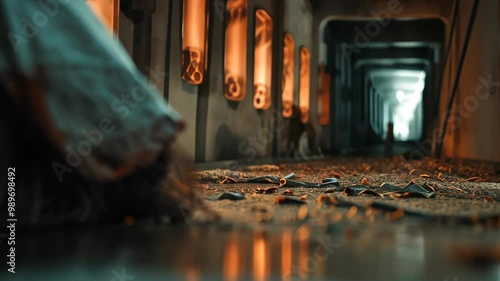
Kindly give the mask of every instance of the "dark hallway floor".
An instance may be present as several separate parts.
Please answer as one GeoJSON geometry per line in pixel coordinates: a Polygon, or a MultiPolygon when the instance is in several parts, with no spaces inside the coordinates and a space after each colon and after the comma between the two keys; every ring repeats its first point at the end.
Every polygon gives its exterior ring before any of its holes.
{"type": "Polygon", "coordinates": [[[443,163],[430,159],[422,161],[407,161],[400,157],[391,159],[344,157],[319,161],[289,163],[276,165],[241,166],[235,170],[204,170],[198,172],[201,187],[205,196],[212,197],[228,191],[244,194],[244,200],[211,200],[208,205],[222,216],[220,221],[212,221],[198,212],[187,226],[154,225],[128,219],[124,225],[76,229],[62,229],[31,233],[18,230],[18,273],[13,280],[189,280],[450,280],[500,280],[500,181],[498,164],[471,162],[467,163],[449,162],[443,163]],[[382,197],[369,194],[354,196],[345,195],[342,188],[362,183],[364,177],[368,182],[368,187],[376,187],[384,182],[403,186],[412,180],[419,184],[427,182],[435,188],[436,194],[432,198],[382,197]],[[231,183],[231,179],[270,175],[283,176],[293,171],[299,181],[320,182],[322,178],[339,177],[340,190],[325,194],[327,188],[291,187],[279,187],[275,193],[263,194],[262,190],[276,185],[269,183],[231,183]],[[293,200],[287,205],[276,204],[276,198],[285,193],[293,200]],[[379,208],[381,204],[394,205],[394,210],[379,208]]]}
{"type": "Polygon", "coordinates": [[[409,218],[405,221],[376,223],[368,225],[358,222],[338,223],[323,227],[306,225],[300,227],[263,224],[253,227],[223,224],[215,225],[195,225],[187,227],[150,227],[137,225],[133,227],[120,226],[86,230],[54,231],[36,235],[25,234],[20,243],[30,249],[30,254],[23,255],[15,276],[6,280],[65,280],[84,281],[91,280],[120,281],[185,280],[189,281],[204,280],[375,280],[436,280],[440,281],[481,280],[493,281],[500,280],[500,266],[498,262],[500,248],[499,230],[459,226],[447,227],[426,224],[409,218]]]}

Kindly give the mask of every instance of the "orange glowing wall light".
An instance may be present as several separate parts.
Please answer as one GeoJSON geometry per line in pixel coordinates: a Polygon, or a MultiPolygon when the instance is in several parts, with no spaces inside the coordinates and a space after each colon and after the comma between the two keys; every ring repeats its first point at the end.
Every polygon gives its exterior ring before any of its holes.
{"type": "Polygon", "coordinates": [[[268,109],[271,105],[271,91],[272,69],[272,20],[269,14],[264,9],[259,9],[256,11],[255,26],[255,43],[254,66],[254,100],[253,104],[256,109],[268,109]]]}
{"type": "Polygon", "coordinates": [[[119,7],[120,5],[119,0],[88,0],[86,1],[96,16],[103,22],[106,27],[115,34],[119,33],[118,32],[119,14],[119,7]]]}
{"type": "Polygon", "coordinates": [[[295,43],[293,38],[291,34],[287,33],[284,37],[284,50],[283,63],[282,98],[283,110],[282,115],[286,118],[290,118],[293,113],[294,91],[294,59],[295,43]]]}
{"type": "Polygon", "coordinates": [[[309,119],[310,101],[310,54],[309,50],[305,47],[300,47],[300,79],[299,106],[301,114],[301,120],[303,123],[307,123],[309,119]]]}
{"type": "Polygon", "coordinates": [[[320,64],[319,71],[319,76],[318,87],[319,91],[318,99],[319,121],[320,125],[327,125],[330,120],[330,77],[329,73],[325,70],[325,66],[320,64]]]}
{"type": "Polygon", "coordinates": [[[247,0],[227,0],[226,9],[225,51],[225,98],[231,101],[240,101],[244,99],[246,95],[246,70],[247,66],[246,62],[247,52],[247,0]]]}
{"type": "Polygon", "coordinates": [[[183,13],[182,46],[182,79],[190,84],[197,85],[202,83],[205,70],[206,39],[207,27],[207,9],[206,0],[184,0],[183,13]]]}

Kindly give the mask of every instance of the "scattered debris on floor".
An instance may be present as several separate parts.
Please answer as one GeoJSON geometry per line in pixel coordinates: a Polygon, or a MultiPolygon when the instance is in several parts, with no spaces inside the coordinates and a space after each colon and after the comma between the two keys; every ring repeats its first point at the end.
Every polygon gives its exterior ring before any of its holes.
{"type": "Polygon", "coordinates": [[[419,185],[413,181],[404,187],[400,187],[392,184],[384,183],[378,188],[371,188],[365,185],[359,186],[349,186],[344,189],[344,194],[351,196],[358,196],[363,194],[370,195],[380,196],[382,198],[391,198],[393,199],[415,197],[430,198],[436,196],[436,185],[432,186],[426,183],[419,185]]]}
{"type": "Polygon", "coordinates": [[[242,200],[246,198],[245,195],[244,195],[240,193],[230,192],[225,192],[213,197],[207,197],[208,200],[242,200]]]}
{"type": "MultiPolygon", "coordinates": [[[[248,213],[249,207],[257,204],[266,205],[273,210],[273,223],[300,221],[297,207],[308,206],[307,221],[311,223],[332,223],[346,221],[353,221],[370,223],[376,221],[398,221],[411,217],[439,223],[455,223],[478,224],[488,227],[500,227],[500,165],[484,163],[472,164],[440,162],[434,159],[427,159],[416,161],[408,161],[399,156],[391,159],[369,159],[346,158],[298,163],[292,163],[275,165],[241,166],[241,171],[221,170],[200,171],[198,179],[210,187],[203,186],[202,191],[205,195],[213,197],[220,196],[225,192],[235,192],[246,197],[234,204],[225,204],[223,200],[211,201],[211,206],[223,213],[230,221],[255,221],[255,217],[248,213]]],[[[268,221],[267,219],[258,217],[256,221],[268,221]]]]}
{"type": "Polygon", "coordinates": [[[278,192],[278,188],[276,187],[271,187],[262,189],[259,187],[257,187],[255,191],[256,193],[267,194],[277,193],[278,192]]]}

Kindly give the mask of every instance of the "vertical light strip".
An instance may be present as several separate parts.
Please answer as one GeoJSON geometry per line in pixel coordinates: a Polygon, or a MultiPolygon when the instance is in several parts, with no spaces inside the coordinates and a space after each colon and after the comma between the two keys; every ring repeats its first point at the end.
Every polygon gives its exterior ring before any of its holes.
{"type": "Polygon", "coordinates": [[[239,243],[238,237],[236,233],[229,234],[229,236],[225,243],[226,243],[224,251],[223,264],[223,281],[237,281],[240,277],[240,272],[242,269],[240,268],[242,252],[239,243]]]}
{"type": "Polygon", "coordinates": [[[282,114],[284,118],[289,118],[293,115],[294,92],[294,63],[295,47],[295,43],[293,38],[291,34],[287,33],[284,37],[283,67],[282,96],[282,100],[283,110],[282,114]]]}
{"type": "Polygon", "coordinates": [[[300,85],[299,102],[299,106],[301,114],[301,121],[306,124],[309,120],[310,100],[310,54],[309,50],[305,47],[300,47],[300,85]]]}
{"type": "Polygon", "coordinates": [[[297,268],[298,268],[298,276],[302,280],[310,280],[309,276],[310,260],[309,244],[310,242],[310,226],[306,225],[302,225],[297,231],[297,235],[299,246],[298,244],[299,250],[298,257],[299,259],[297,268]]]}
{"type": "Polygon", "coordinates": [[[321,64],[319,72],[319,84],[318,99],[319,121],[319,125],[327,125],[330,120],[330,75],[326,70],[324,64],[321,64]]]}
{"type": "Polygon", "coordinates": [[[247,41],[247,0],[227,0],[226,9],[227,20],[226,18],[225,45],[225,98],[231,101],[240,101],[244,99],[246,95],[247,41]]]}
{"type": "Polygon", "coordinates": [[[292,269],[293,271],[292,264],[293,260],[292,259],[292,232],[289,230],[283,232],[282,237],[281,245],[282,249],[281,254],[281,275],[283,280],[290,280],[292,276],[292,269]]]}
{"type": "Polygon", "coordinates": [[[197,85],[202,83],[205,70],[205,56],[206,52],[205,48],[206,44],[207,17],[206,0],[184,0],[183,15],[182,44],[182,79],[190,84],[197,85]]]}
{"type": "Polygon", "coordinates": [[[255,233],[253,240],[253,267],[252,271],[253,275],[253,281],[264,281],[269,280],[269,276],[270,270],[269,266],[272,262],[271,258],[271,254],[266,239],[262,233],[255,233]]]}
{"type": "Polygon", "coordinates": [[[255,44],[254,67],[254,100],[253,104],[256,109],[268,109],[271,105],[271,91],[272,69],[272,20],[269,14],[264,9],[259,9],[256,11],[255,24],[255,44]]]}

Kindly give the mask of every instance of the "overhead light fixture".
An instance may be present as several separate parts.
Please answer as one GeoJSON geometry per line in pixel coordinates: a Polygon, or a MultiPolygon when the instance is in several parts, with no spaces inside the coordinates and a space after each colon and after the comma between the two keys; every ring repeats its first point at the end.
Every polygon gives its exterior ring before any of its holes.
{"type": "Polygon", "coordinates": [[[396,99],[400,102],[404,101],[405,97],[405,93],[403,91],[399,90],[396,93],[396,99]]]}
{"type": "Polygon", "coordinates": [[[328,125],[330,118],[330,74],[326,71],[326,67],[323,63],[320,67],[318,76],[320,80],[318,85],[320,90],[319,91],[318,101],[319,119],[319,125],[328,125]]]}

